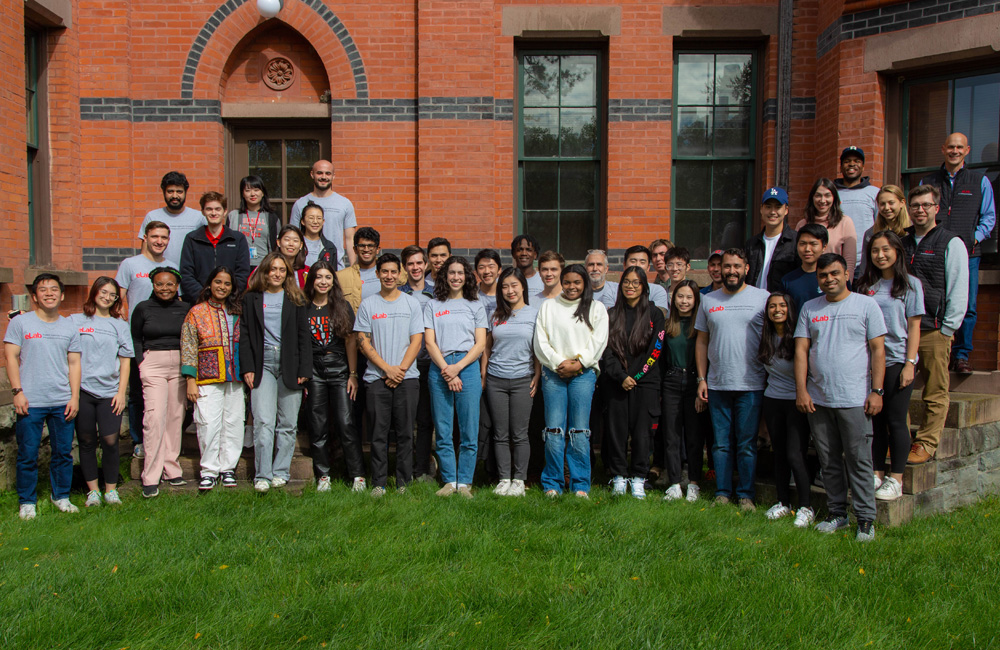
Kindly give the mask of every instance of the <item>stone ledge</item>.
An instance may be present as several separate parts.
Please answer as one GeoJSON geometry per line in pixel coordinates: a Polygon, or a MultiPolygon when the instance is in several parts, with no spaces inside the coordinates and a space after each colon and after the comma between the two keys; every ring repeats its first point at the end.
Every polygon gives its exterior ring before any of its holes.
{"type": "Polygon", "coordinates": [[[24,284],[31,284],[38,275],[42,273],[54,273],[58,275],[65,285],[72,286],[89,286],[90,282],[88,276],[85,272],[68,269],[40,268],[39,267],[28,267],[24,273],[24,284]]]}
{"type": "Polygon", "coordinates": [[[13,283],[13,269],[9,267],[0,267],[0,283],[13,283]]]}

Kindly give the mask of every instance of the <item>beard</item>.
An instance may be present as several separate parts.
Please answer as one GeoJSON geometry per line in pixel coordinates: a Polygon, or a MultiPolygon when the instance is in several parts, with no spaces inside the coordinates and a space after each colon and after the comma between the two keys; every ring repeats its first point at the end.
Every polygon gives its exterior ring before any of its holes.
{"type": "Polygon", "coordinates": [[[726,289],[730,291],[735,291],[741,289],[745,282],[745,275],[741,274],[735,279],[728,275],[723,277],[723,284],[726,289]]]}

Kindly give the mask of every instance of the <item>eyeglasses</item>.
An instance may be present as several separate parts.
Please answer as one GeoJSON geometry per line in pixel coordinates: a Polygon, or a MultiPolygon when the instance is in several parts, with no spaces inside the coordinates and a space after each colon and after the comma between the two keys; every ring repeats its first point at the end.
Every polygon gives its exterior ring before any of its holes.
{"type": "Polygon", "coordinates": [[[678,270],[682,269],[687,265],[684,263],[668,263],[667,265],[666,263],[666,268],[672,270],[678,270]]]}
{"type": "Polygon", "coordinates": [[[369,243],[370,244],[357,244],[356,247],[360,250],[375,250],[377,247],[377,245],[369,243]]]}
{"type": "Polygon", "coordinates": [[[915,211],[921,210],[922,211],[929,211],[938,207],[938,203],[910,203],[909,206],[910,210],[915,211]]]}
{"type": "Polygon", "coordinates": [[[628,288],[641,288],[643,284],[641,280],[626,280],[621,282],[621,286],[628,288]]]}

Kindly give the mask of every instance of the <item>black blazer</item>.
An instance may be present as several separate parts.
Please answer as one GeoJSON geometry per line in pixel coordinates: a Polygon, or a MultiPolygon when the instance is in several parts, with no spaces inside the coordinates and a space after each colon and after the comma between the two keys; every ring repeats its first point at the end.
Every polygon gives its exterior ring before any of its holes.
{"type": "MultiPolygon", "coordinates": [[[[294,390],[301,390],[305,387],[297,382],[298,377],[312,378],[312,362],[311,341],[306,306],[296,306],[286,295],[281,316],[281,340],[280,363],[281,376],[286,388],[294,390]]],[[[242,316],[240,320],[240,334],[241,338],[239,349],[241,373],[254,372],[254,389],[259,386],[263,370],[264,342],[263,294],[254,290],[244,294],[242,316]]]]}

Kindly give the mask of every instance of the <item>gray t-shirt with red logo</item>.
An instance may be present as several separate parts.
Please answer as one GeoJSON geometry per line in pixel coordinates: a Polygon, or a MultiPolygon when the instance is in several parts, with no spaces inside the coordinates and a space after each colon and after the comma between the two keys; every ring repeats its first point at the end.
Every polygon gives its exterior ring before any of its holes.
{"type": "Polygon", "coordinates": [[[433,300],[424,305],[424,328],[434,330],[436,344],[443,355],[459,352],[468,352],[475,343],[475,329],[480,328],[486,329],[488,325],[485,309],[480,301],[470,301],[460,298],[443,301],[433,300]]]}
{"type": "Polygon", "coordinates": [[[852,408],[863,407],[871,387],[869,373],[870,367],[868,341],[886,335],[886,327],[881,311],[873,298],[850,292],[845,299],[832,303],[824,296],[808,301],[801,310],[794,337],[810,339],[808,380],[807,386],[810,397],[816,405],[831,408],[852,408]]]}
{"type": "Polygon", "coordinates": [[[134,358],[133,343],[128,324],[122,318],[87,316],[81,313],[70,316],[71,320],[78,329],[81,343],[82,380],[80,389],[98,398],[104,399],[114,397],[118,391],[120,379],[120,358],[134,358]]]}
{"type": "Polygon", "coordinates": [[[922,284],[918,278],[909,275],[910,287],[902,299],[892,297],[891,292],[893,281],[882,279],[866,293],[875,300],[882,312],[887,331],[885,341],[886,365],[901,364],[905,363],[908,334],[907,318],[922,316],[925,312],[922,284]]]}
{"type": "Polygon", "coordinates": [[[534,374],[533,338],[538,309],[535,304],[529,304],[514,312],[504,322],[496,323],[490,320],[489,330],[492,334],[493,342],[488,362],[487,374],[502,379],[519,379],[534,374]]]}
{"type": "Polygon", "coordinates": [[[21,386],[30,408],[65,406],[73,398],[69,382],[68,352],[81,352],[80,335],[72,320],[61,316],[51,324],[40,319],[34,311],[15,317],[8,325],[3,342],[20,346],[19,371],[21,386]]]}
{"type": "MultiPolygon", "coordinates": [[[[381,358],[391,366],[400,365],[410,344],[410,337],[415,334],[423,334],[424,327],[420,304],[411,296],[401,292],[394,301],[387,300],[379,293],[362,300],[355,321],[354,331],[371,334],[372,344],[381,358]]],[[[385,377],[384,373],[373,363],[369,362],[363,378],[365,382],[370,383],[385,377]]],[[[404,379],[419,379],[419,370],[415,362],[406,371],[404,379]]]]}
{"type": "Polygon", "coordinates": [[[709,333],[708,359],[709,367],[707,381],[709,389],[719,391],[761,391],[765,389],[766,375],[764,368],[757,358],[768,292],[745,284],[741,291],[731,295],[721,288],[702,297],[695,324],[696,331],[709,333]]]}
{"type": "Polygon", "coordinates": [[[177,264],[165,259],[161,262],[156,262],[141,254],[126,259],[121,262],[115,278],[121,288],[125,290],[128,307],[129,321],[136,306],[141,302],[150,298],[152,294],[152,282],[148,276],[149,272],[158,267],[178,268],[177,264]]]}

